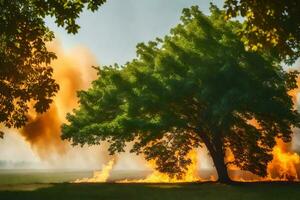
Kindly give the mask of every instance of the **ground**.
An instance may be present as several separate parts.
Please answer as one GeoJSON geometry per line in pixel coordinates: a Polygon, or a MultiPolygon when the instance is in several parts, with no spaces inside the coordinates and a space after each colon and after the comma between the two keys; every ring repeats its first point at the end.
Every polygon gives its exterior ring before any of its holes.
{"type": "Polygon", "coordinates": [[[104,200],[159,200],[157,199],[166,200],[234,200],[295,200],[300,199],[300,182],[286,182],[254,183],[235,183],[231,185],[227,185],[210,182],[202,183],[176,184],[123,184],[111,183],[114,181],[121,180],[125,178],[134,179],[145,178],[150,172],[136,171],[114,171],[109,178],[110,183],[84,184],[77,184],[67,183],[85,177],[92,177],[93,171],[77,171],[55,170],[0,170],[0,200],[64,200],[83,200],[87,199],[104,200]]]}
{"type": "Polygon", "coordinates": [[[41,184],[19,185],[19,187],[10,188],[0,187],[0,200],[12,200],[16,199],[21,200],[33,200],[37,199],[50,200],[68,199],[77,200],[89,199],[110,200],[124,200],[128,199],[133,200],[187,200],[194,200],[198,199],[205,200],[270,200],[276,200],[280,199],[287,200],[295,200],[300,199],[300,183],[243,183],[228,185],[213,183],[172,184],[120,184],[112,183],[90,184],[55,183],[57,184],[41,184]]]}

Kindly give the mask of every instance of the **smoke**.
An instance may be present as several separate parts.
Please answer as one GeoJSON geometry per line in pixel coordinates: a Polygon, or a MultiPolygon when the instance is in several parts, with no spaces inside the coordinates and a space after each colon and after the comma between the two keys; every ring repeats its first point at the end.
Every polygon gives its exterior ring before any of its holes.
{"type": "Polygon", "coordinates": [[[66,142],[62,141],[60,138],[60,127],[61,121],[58,115],[57,109],[54,104],[49,110],[49,111],[43,114],[34,116],[30,116],[29,123],[19,132],[24,136],[25,140],[29,142],[33,150],[37,152],[40,158],[47,159],[49,154],[52,153],[63,154],[67,151],[67,146],[66,142]]]}
{"type": "Polygon", "coordinates": [[[11,129],[7,128],[2,128],[3,132],[5,132],[4,138],[0,140],[0,162],[3,161],[17,163],[21,161],[19,158],[22,158],[22,162],[31,163],[35,163],[39,161],[39,159],[38,159],[30,148],[29,144],[15,131],[11,129]]]}
{"type": "Polygon", "coordinates": [[[53,102],[48,111],[42,114],[38,114],[31,110],[28,113],[29,121],[25,127],[19,130],[12,130],[14,137],[6,137],[0,142],[9,144],[24,140],[27,142],[15,147],[11,147],[11,145],[7,145],[0,149],[3,154],[3,148],[5,149],[5,155],[0,154],[0,159],[9,160],[9,155],[13,155],[16,160],[22,161],[26,159],[37,163],[36,168],[81,169],[97,169],[101,168],[101,163],[107,163],[109,160],[114,159],[118,169],[137,168],[142,165],[141,159],[131,157],[128,153],[122,154],[122,158],[119,163],[119,156],[110,156],[105,148],[109,145],[105,143],[100,146],[86,146],[82,147],[76,146],[72,146],[69,142],[61,140],[61,124],[66,122],[65,115],[78,106],[77,90],[87,89],[90,85],[91,81],[97,77],[96,71],[91,66],[97,66],[96,58],[93,55],[87,48],[80,46],[68,50],[64,49],[59,40],[56,40],[48,45],[48,49],[56,53],[58,59],[54,60],[51,64],[54,70],[54,78],[60,86],[60,90],[53,99],[53,102]],[[22,149],[27,149],[26,154],[19,152],[22,149]],[[38,163],[39,160],[43,162],[38,163]]]}
{"type": "Polygon", "coordinates": [[[29,123],[19,131],[28,143],[29,142],[32,148],[42,160],[51,160],[52,157],[57,159],[57,155],[62,155],[69,151],[71,147],[69,143],[61,140],[61,124],[65,121],[65,117],[67,113],[72,111],[78,105],[77,100],[76,93],[78,90],[87,89],[90,84],[96,77],[96,71],[90,66],[97,65],[96,60],[92,53],[84,47],[79,46],[68,51],[64,50],[60,41],[56,40],[48,45],[48,50],[55,52],[58,58],[51,63],[51,66],[55,69],[53,74],[54,78],[60,86],[60,90],[54,98],[49,110],[42,114],[37,114],[33,111],[29,111],[29,123]]]}

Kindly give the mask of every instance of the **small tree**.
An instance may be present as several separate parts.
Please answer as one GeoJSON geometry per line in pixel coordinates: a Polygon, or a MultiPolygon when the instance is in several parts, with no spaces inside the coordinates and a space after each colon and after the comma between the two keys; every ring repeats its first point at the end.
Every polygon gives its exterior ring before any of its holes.
{"type": "MultiPolygon", "coordinates": [[[[85,5],[90,10],[94,11],[106,1],[104,0],[66,0],[62,1],[58,0],[53,0],[49,1],[43,0],[0,0],[0,123],[7,127],[14,127],[18,128],[26,124],[29,105],[33,105],[35,111],[40,113],[46,111],[49,107],[53,97],[58,90],[59,87],[52,76],[53,70],[50,65],[51,61],[56,58],[55,54],[46,48],[46,43],[53,40],[54,36],[53,32],[45,25],[44,18],[47,16],[53,16],[57,25],[65,28],[70,33],[76,33],[80,26],[75,22],[85,5]]],[[[0,138],[3,134],[0,130],[0,138]]]]}
{"type": "Polygon", "coordinates": [[[162,39],[137,46],[137,58],[122,67],[106,67],[98,70],[99,77],[88,91],[79,91],[80,103],[80,108],[67,115],[69,123],[63,125],[63,139],[71,140],[74,145],[81,144],[97,144],[105,140],[110,142],[110,153],[123,151],[127,142],[133,142],[132,152],[143,154],[147,160],[155,160],[158,170],[180,178],[191,161],[187,156],[189,151],[202,145],[207,147],[217,171],[220,183],[230,181],[227,171],[227,164],[224,160],[226,154],[226,150],[231,149],[235,159],[230,163],[261,176],[265,176],[267,163],[272,159],[271,151],[275,144],[275,138],[279,137],[287,142],[291,140],[292,126],[299,126],[299,115],[293,107],[292,97],[286,93],[296,87],[296,72],[284,72],[275,59],[265,55],[245,51],[243,44],[236,34],[236,30],[240,28],[239,22],[224,22],[224,13],[213,6],[210,17],[205,16],[195,7],[184,9],[180,24],[171,30],[171,34],[162,39]],[[256,120],[258,126],[254,126],[251,120],[256,120]]]}
{"type": "Polygon", "coordinates": [[[245,20],[241,32],[242,38],[246,46],[253,50],[273,49],[286,63],[293,64],[300,56],[300,0],[271,1],[236,0],[225,0],[225,4],[224,6],[227,11],[227,17],[243,16],[245,20]]]}

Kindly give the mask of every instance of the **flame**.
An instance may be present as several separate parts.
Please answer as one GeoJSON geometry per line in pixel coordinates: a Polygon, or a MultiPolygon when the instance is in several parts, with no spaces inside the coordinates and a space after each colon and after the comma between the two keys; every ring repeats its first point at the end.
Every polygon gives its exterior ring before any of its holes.
{"type": "MultiPolygon", "coordinates": [[[[245,182],[268,181],[299,181],[299,177],[298,172],[300,168],[300,158],[298,154],[290,151],[289,148],[289,144],[285,143],[281,140],[277,139],[277,145],[273,149],[273,160],[268,164],[267,169],[267,177],[260,177],[249,172],[245,171],[241,171],[237,166],[231,165],[229,167],[229,173],[232,180],[236,181],[245,182]]],[[[154,171],[144,179],[126,179],[115,182],[120,183],[177,183],[192,182],[211,181],[215,181],[217,180],[216,176],[212,174],[207,178],[204,179],[199,176],[198,171],[198,166],[197,151],[193,150],[186,156],[191,159],[191,163],[188,167],[183,176],[179,179],[175,177],[171,178],[166,173],[162,173],[154,169],[156,166],[154,161],[150,161],[146,164],[154,171]]],[[[106,182],[115,163],[115,159],[111,159],[108,164],[102,167],[102,171],[95,171],[93,177],[89,178],[77,179],[74,183],[91,182],[106,182]]],[[[235,158],[231,151],[227,151],[226,161],[231,161],[235,158]]]]}
{"type": "Polygon", "coordinates": [[[100,171],[94,171],[93,173],[93,177],[89,178],[78,179],[73,182],[76,183],[97,183],[106,182],[114,165],[115,161],[116,160],[112,159],[108,162],[108,164],[102,166],[102,170],[100,171]]]}
{"type": "MultiPolygon", "coordinates": [[[[298,154],[294,152],[292,152],[290,147],[291,143],[285,143],[280,139],[276,138],[276,144],[273,148],[272,152],[273,158],[271,162],[267,166],[267,177],[260,177],[249,172],[241,171],[237,166],[233,165],[229,165],[229,169],[230,173],[229,174],[233,180],[238,181],[246,182],[265,181],[299,181],[299,177],[298,172],[300,169],[300,158],[298,154]]],[[[225,162],[229,162],[234,160],[234,155],[230,150],[226,150],[226,155],[225,162]]],[[[289,93],[293,98],[296,106],[297,96],[299,90],[298,88],[289,93]]],[[[259,123],[254,119],[248,121],[248,123],[254,126],[259,127],[259,123]]],[[[299,86],[299,79],[297,81],[299,86]]]]}
{"type": "MultiPolygon", "coordinates": [[[[194,182],[201,181],[201,179],[198,174],[198,169],[197,152],[194,150],[187,155],[190,160],[191,158],[191,163],[188,167],[183,176],[179,179],[175,177],[172,178],[167,175],[169,174],[162,173],[156,170],[155,170],[149,175],[144,179],[130,180],[127,179],[123,180],[117,182],[122,183],[170,183],[189,182],[194,182]]],[[[153,169],[155,168],[155,163],[152,161],[148,162],[149,167],[153,169]]]]}
{"type": "Polygon", "coordinates": [[[297,172],[300,166],[300,158],[298,154],[296,153],[290,152],[289,149],[288,144],[285,143],[281,140],[277,140],[277,144],[273,149],[273,160],[268,165],[268,175],[267,180],[273,180],[290,181],[299,180],[299,177],[297,172]]]}
{"type": "MultiPolygon", "coordinates": [[[[236,166],[230,165],[229,169],[231,173],[230,174],[231,178],[236,181],[244,182],[267,181],[299,181],[299,174],[298,174],[300,167],[300,156],[296,153],[290,151],[289,144],[285,143],[279,139],[276,140],[276,145],[273,149],[272,154],[274,159],[268,164],[267,169],[267,177],[260,177],[249,172],[241,171],[236,166]]],[[[229,151],[225,160],[229,161],[234,159],[234,155],[229,151]]]]}

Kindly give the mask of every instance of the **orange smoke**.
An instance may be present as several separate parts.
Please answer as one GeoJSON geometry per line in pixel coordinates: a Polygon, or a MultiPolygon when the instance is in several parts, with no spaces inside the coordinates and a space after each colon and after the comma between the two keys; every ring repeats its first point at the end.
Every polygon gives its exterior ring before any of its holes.
{"type": "Polygon", "coordinates": [[[58,115],[57,109],[54,104],[46,113],[40,115],[32,116],[34,117],[28,116],[30,117],[29,122],[20,132],[24,137],[30,143],[32,147],[38,154],[42,158],[47,158],[49,152],[61,154],[65,152],[67,147],[64,142],[60,140],[60,127],[61,121],[58,115]]]}
{"type": "Polygon", "coordinates": [[[96,64],[96,60],[90,51],[83,47],[77,47],[67,51],[63,49],[60,42],[56,40],[48,45],[48,50],[55,52],[58,58],[51,63],[51,65],[54,69],[53,77],[60,86],[60,89],[54,98],[49,110],[42,114],[37,114],[31,110],[29,113],[29,122],[20,132],[23,137],[29,142],[32,147],[42,159],[48,159],[50,154],[58,154],[60,155],[65,152],[69,147],[68,143],[61,140],[60,136],[61,134],[60,126],[65,120],[65,115],[78,105],[77,102],[76,91],[87,88],[92,80],[96,78],[96,71],[90,67],[96,64]]]}

